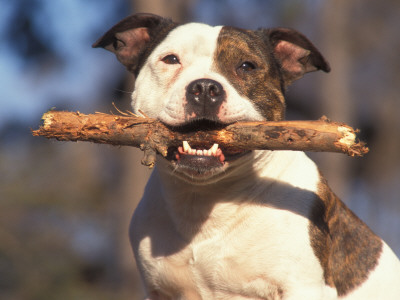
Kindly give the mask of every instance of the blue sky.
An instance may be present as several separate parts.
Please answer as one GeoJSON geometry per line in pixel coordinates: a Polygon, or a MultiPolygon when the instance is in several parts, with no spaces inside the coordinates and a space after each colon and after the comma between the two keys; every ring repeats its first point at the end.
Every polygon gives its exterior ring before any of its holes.
{"type": "Polygon", "coordinates": [[[97,87],[111,86],[115,73],[121,67],[115,63],[115,58],[107,52],[100,49],[92,49],[91,45],[99,35],[119,19],[117,1],[102,1],[101,5],[95,1],[59,0],[57,1],[41,1],[46,4],[35,19],[34,26],[54,48],[59,56],[66,62],[60,67],[50,65],[27,65],[4,41],[6,28],[10,25],[12,13],[15,8],[12,1],[1,1],[0,20],[0,38],[2,42],[0,48],[0,125],[7,120],[25,120],[30,121],[34,118],[38,119],[42,113],[64,99],[71,102],[75,109],[82,110],[88,109],[101,91],[97,87]]]}

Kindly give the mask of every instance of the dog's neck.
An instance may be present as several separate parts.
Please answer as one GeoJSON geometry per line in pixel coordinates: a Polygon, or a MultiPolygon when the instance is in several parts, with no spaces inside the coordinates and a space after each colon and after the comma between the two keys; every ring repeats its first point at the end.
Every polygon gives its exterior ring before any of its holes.
{"type": "MultiPolygon", "coordinates": [[[[296,168],[300,155],[303,159],[304,154],[290,151],[254,151],[250,157],[244,157],[227,169],[226,173],[216,180],[192,183],[174,175],[172,170],[166,161],[158,161],[154,176],[159,179],[161,198],[177,229],[184,236],[191,238],[201,229],[202,234],[213,235],[214,231],[229,230],[229,226],[234,226],[232,216],[240,214],[242,204],[267,205],[274,207],[279,207],[281,203],[274,203],[275,198],[271,197],[271,203],[266,203],[265,199],[269,198],[267,194],[275,191],[285,185],[290,184],[288,177],[294,176],[286,170],[294,170],[287,165],[292,165],[296,168]]],[[[297,168],[301,174],[308,170],[297,168]]],[[[297,187],[304,188],[309,188],[302,186],[300,182],[297,187]]],[[[296,206],[293,210],[299,210],[296,206]]]]}

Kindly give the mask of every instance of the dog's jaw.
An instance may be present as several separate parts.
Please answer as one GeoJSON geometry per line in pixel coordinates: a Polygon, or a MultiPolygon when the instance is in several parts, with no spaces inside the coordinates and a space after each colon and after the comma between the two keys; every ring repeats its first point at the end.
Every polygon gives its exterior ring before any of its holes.
{"type": "Polygon", "coordinates": [[[204,150],[192,148],[187,152],[183,151],[183,146],[178,147],[177,150],[173,151],[171,156],[175,156],[175,159],[170,159],[159,156],[157,163],[162,168],[168,170],[168,173],[185,181],[197,185],[204,185],[219,181],[221,179],[229,175],[233,169],[243,163],[244,161],[251,160],[252,151],[239,152],[234,154],[225,153],[215,144],[209,149],[204,149],[204,150]],[[211,148],[218,147],[214,155],[211,148]],[[162,160],[165,163],[161,163],[162,160]]]}
{"type": "Polygon", "coordinates": [[[239,176],[243,176],[243,174],[252,174],[258,171],[259,166],[258,165],[259,161],[270,155],[263,152],[272,153],[272,151],[264,150],[257,150],[253,151],[250,151],[225,157],[225,161],[223,163],[219,163],[212,167],[206,168],[202,164],[199,171],[196,167],[191,164],[186,166],[182,165],[176,160],[172,161],[159,155],[157,157],[157,161],[156,166],[157,172],[162,173],[164,178],[169,178],[173,181],[177,179],[193,187],[209,186],[216,183],[220,183],[233,177],[239,176]]]}

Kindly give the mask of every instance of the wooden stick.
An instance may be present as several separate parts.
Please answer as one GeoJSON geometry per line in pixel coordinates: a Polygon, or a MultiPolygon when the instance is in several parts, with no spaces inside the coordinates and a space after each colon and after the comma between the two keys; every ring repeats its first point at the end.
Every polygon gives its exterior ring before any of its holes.
{"type": "Polygon", "coordinates": [[[182,145],[182,141],[186,140],[192,145],[206,148],[216,143],[226,151],[237,151],[262,149],[269,150],[289,150],[335,152],[345,153],[351,156],[362,156],[369,151],[363,142],[356,142],[356,131],[347,125],[329,121],[324,117],[316,121],[247,122],[234,123],[218,130],[204,130],[188,132],[182,132],[173,130],[162,123],[154,119],[132,116],[124,116],[99,113],[86,115],[79,112],[49,111],[42,116],[43,124],[39,129],[32,132],[34,136],[43,136],[49,138],[54,138],[61,141],[86,141],[113,145],[138,147],[145,151],[145,157],[141,163],[152,167],[155,161],[156,151],[166,157],[170,147],[177,147],[182,145]]]}

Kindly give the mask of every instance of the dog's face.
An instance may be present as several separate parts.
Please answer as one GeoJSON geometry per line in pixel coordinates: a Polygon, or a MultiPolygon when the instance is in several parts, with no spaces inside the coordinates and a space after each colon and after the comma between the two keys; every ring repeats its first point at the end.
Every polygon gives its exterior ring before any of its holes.
{"type": "MultiPolygon", "coordinates": [[[[329,66],[321,55],[308,39],[296,31],[284,28],[262,29],[255,31],[218,26],[214,27],[203,24],[193,23],[181,25],[154,15],[138,14],[126,18],[112,28],[95,43],[95,47],[103,47],[115,53],[121,62],[136,75],[135,89],[133,93],[133,107],[136,112],[144,112],[148,117],[156,118],[176,130],[193,131],[219,128],[238,121],[277,121],[283,119],[285,110],[284,91],[288,85],[308,72],[320,69],[329,72],[329,66]]],[[[230,163],[249,153],[229,151],[205,141],[200,145],[190,145],[186,142],[176,149],[169,149],[168,158],[176,173],[191,178],[207,178],[218,174],[226,170],[230,163]]]]}

